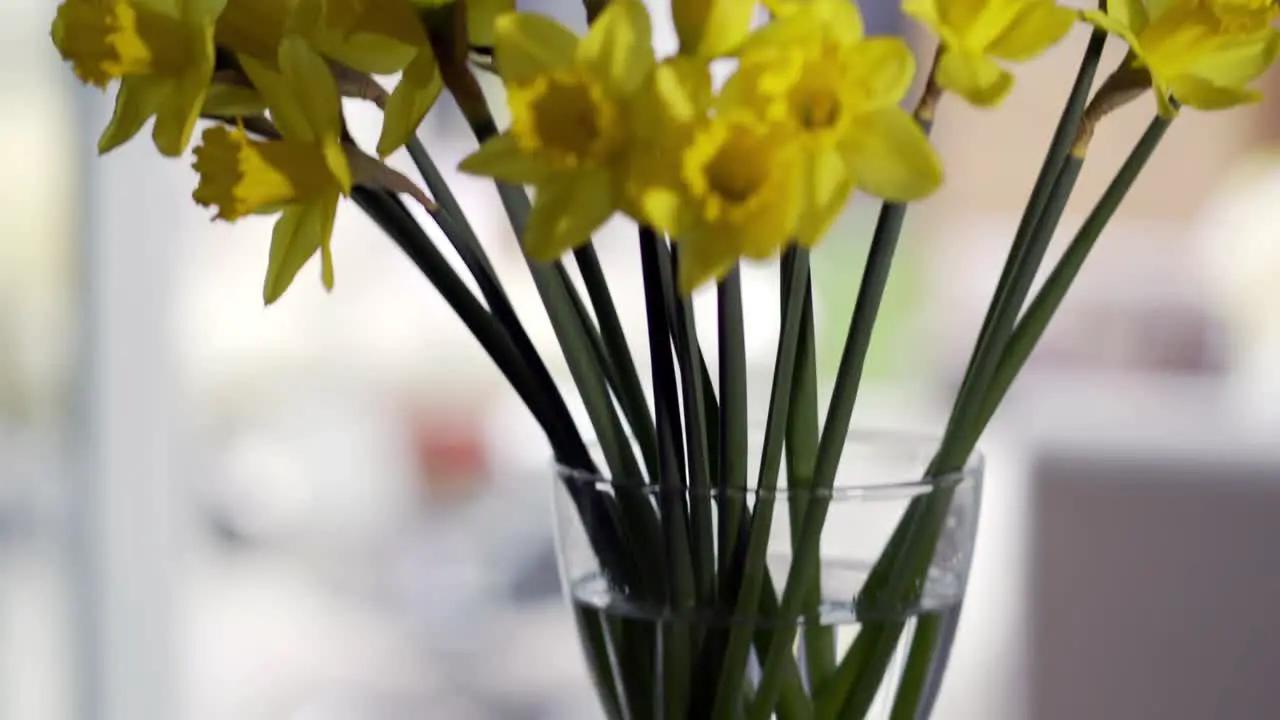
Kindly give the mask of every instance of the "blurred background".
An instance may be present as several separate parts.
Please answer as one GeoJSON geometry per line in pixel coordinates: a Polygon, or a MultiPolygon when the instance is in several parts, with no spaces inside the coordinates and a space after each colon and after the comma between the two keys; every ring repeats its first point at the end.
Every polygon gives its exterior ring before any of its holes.
{"type": "MultiPolygon", "coordinates": [[[[283,301],[266,310],[259,299],[271,219],[215,224],[187,198],[196,178],[186,163],[161,160],[144,137],[101,160],[92,151],[110,99],[76,85],[47,40],[54,0],[6,0],[0,10],[0,382],[0,718],[20,720],[343,720],[424,718],[573,720],[598,716],[554,571],[546,448],[536,428],[460,323],[393,245],[350,204],[341,208],[334,240],[338,288],[326,295],[308,266],[283,301]]],[[[1280,715],[1280,695],[1268,680],[1280,665],[1280,574],[1273,559],[1280,535],[1280,170],[1280,102],[1219,114],[1184,113],[1124,205],[984,442],[989,471],[971,591],[937,717],[941,719],[1259,718],[1280,715]]],[[[939,431],[1085,41],[1079,29],[1059,48],[1022,69],[1010,100],[996,113],[945,101],[935,135],[951,181],[912,213],[873,348],[872,385],[856,419],[862,424],[939,431]]],[[[816,256],[820,364],[831,379],[876,205],[856,199],[816,256]]],[[[553,338],[491,187],[457,176],[455,185],[534,338],[560,368],[553,338]]],[[[1062,227],[1069,238],[1152,114],[1146,97],[1104,123],[1062,227]]],[[[778,331],[776,268],[747,271],[751,367],[765,387],[778,331]]],[[[643,322],[634,239],[623,222],[596,237],[625,319],[637,331],[643,322]]],[[[439,165],[450,169],[475,146],[455,107],[443,98],[422,130],[439,165]]],[[[874,32],[910,32],[891,1],[863,0],[874,32]]],[[[348,116],[357,139],[372,141],[379,119],[354,105],[348,116]]],[[[574,0],[521,4],[581,25],[574,0]]],[[[701,321],[713,322],[714,298],[700,297],[701,321]]],[[[1262,83],[1280,100],[1280,77],[1262,83]]],[[[1120,62],[1114,46],[1102,67],[1120,62]]]]}

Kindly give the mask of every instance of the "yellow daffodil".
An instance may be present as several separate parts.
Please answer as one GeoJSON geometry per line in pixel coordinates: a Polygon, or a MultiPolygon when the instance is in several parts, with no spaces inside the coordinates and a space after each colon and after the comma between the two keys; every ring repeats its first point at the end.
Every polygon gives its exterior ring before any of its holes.
{"type": "Polygon", "coordinates": [[[1030,60],[1061,40],[1071,27],[1076,17],[1075,11],[1058,5],[1052,0],[903,0],[903,10],[932,29],[940,37],[941,49],[934,78],[941,87],[957,94],[978,106],[995,106],[1006,96],[1013,83],[1013,76],[1001,67],[995,60],[1018,62],[1030,60]]]}
{"type": "Polygon", "coordinates": [[[675,27],[680,43],[680,54],[709,59],[728,55],[735,52],[747,38],[756,8],[756,0],[671,0],[671,10],[675,27]]]}
{"type": "Polygon", "coordinates": [[[226,0],[65,0],[58,8],[51,32],[54,44],[83,82],[104,88],[111,80],[120,79],[114,115],[99,140],[99,152],[105,153],[134,137],[148,119],[154,117],[153,139],[160,152],[171,157],[181,154],[188,144],[208,90],[215,63],[214,22],[226,0]]]}
{"type": "Polygon", "coordinates": [[[896,38],[863,38],[861,19],[854,4],[845,0],[811,0],[755,34],[742,51],[740,69],[728,82],[722,95],[725,103],[752,108],[755,113],[778,123],[796,137],[802,165],[804,207],[796,234],[797,242],[810,246],[817,242],[845,204],[856,186],[887,200],[902,202],[918,199],[934,191],[941,182],[941,165],[921,127],[899,105],[910,87],[916,66],[907,44],[896,38]]]}
{"type": "Polygon", "coordinates": [[[1131,64],[1149,71],[1160,114],[1170,118],[1175,112],[1171,99],[1186,105],[1203,109],[1220,109],[1257,101],[1262,96],[1246,86],[1273,64],[1280,46],[1277,31],[1269,25],[1277,16],[1276,4],[1265,0],[1157,0],[1144,3],[1139,0],[1111,0],[1104,11],[1087,11],[1084,16],[1093,24],[1123,38],[1132,48],[1131,64]]]}
{"type": "Polygon", "coordinates": [[[327,64],[299,37],[286,37],[279,47],[279,73],[246,56],[242,65],[267,103],[282,139],[265,141],[251,139],[242,131],[217,126],[207,129],[195,153],[199,183],[192,197],[202,206],[217,208],[217,218],[232,221],[251,213],[282,212],[274,228],[263,298],[269,305],[282,295],[303,265],[318,252],[322,255],[322,283],[330,289],[334,283],[330,238],[339,197],[350,192],[352,179],[346,153],[340,142],[342,124],[339,96],[327,64]]]}
{"type": "Polygon", "coordinates": [[[639,0],[612,0],[582,40],[548,17],[516,12],[499,17],[495,26],[495,56],[507,93],[512,119],[510,130],[489,140],[460,165],[464,171],[515,184],[533,184],[535,199],[522,242],[529,257],[546,262],[589,239],[590,234],[623,205],[622,192],[627,164],[627,150],[632,137],[631,104],[654,62],[648,14],[639,0]]]}
{"type": "Polygon", "coordinates": [[[218,42],[241,55],[247,55],[270,67],[275,64],[276,50],[284,34],[297,34],[305,38],[319,54],[357,72],[380,75],[402,73],[401,78],[386,101],[383,126],[377,147],[379,155],[385,157],[406,143],[416,130],[444,87],[440,72],[421,20],[410,0],[227,0],[227,6],[218,24],[218,42]]]}
{"type": "Polygon", "coordinates": [[[659,64],[647,77],[635,108],[636,133],[629,159],[625,206],[636,219],[672,236],[679,246],[678,286],[686,294],[707,281],[721,277],[740,258],[767,259],[777,254],[792,238],[804,207],[800,157],[794,136],[785,125],[762,117],[748,107],[730,105],[713,98],[708,65],[692,58],[676,57],[659,64]]]}

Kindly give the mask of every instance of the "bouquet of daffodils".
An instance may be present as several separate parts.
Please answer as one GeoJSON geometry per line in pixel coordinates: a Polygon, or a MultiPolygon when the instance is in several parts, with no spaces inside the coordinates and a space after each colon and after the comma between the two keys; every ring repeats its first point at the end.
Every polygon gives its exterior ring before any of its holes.
{"type": "MultiPolygon", "coordinates": [[[[229,223],[250,214],[278,215],[267,253],[264,301],[275,302],[316,254],[324,286],[336,283],[330,239],[336,212],[364,211],[395,242],[450,304],[544,429],[559,467],[583,476],[608,477],[639,494],[573,495],[605,577],[620,591],[660,595],[677,606],[721,608],[737,617],[799,618],[816,585],[818,545],[876,317],[909,203],[937,191],[945,172],[928,136],[946,94],[983,107],[997,106],[1015,84],[1008,67],[1047,51],[1079,23],[1092,32],[1022,217],[927,478],[959,471],[1127,191],[1183,106],[1213,111],[1258,100],[1248,85],[1271,65],[1279,49],[1274,0],[1105,0],[1099,9],[1068,8],[1049,0],[904,0],[903,10],[937,35],[923,62],[897,37],[868,37],[852,0],[764,0],[764,11],[752,0],[669,0],[680,51],[655,59],[648,11],[639,0],[583,0],[590,30],[581,37],[545,16],[517,11],[509,0],[63,0],[52,23],[52,42],[85,84],[116,87],[116,110],[98,145],[103,154],[128,141],[152,118],[154,145],[164,156],[183,156],[194,143],[195,201],[229,223]],[[559,386],[529,337],[471,226],[415,131],[443,91],[452,94],[479,142],[460,169],[494,179],[570,371],[572,386],[559,386]],[[826,417],[820,424],[814,379],[812,294],[809,255],[856,190],[882,199],[826,417]],[[1030,292],[1098,125],[1114,109],[1150,92],[1155,117],[1034,295],[1030,292]],[[748,448],[741,264],[781,258],[782,321],[761,447],[748,448]],[[618,212],[636,223],[648,322],[650,391],[629,348],[590,236],[618,212]],[[794,516],[793,566],[776,594],[762,550],[784,454],[789,486],[809,488],[811,500],[794,516]],[[719,354],[715,377],[702,356],[689,295],[705,287],[716,293],[719,354]],[[355,143],[344,124],[344,101],[375,104],[385,118],[373,153],[355,143]],[[647,487],[701,491],[719,506],[720,532],[714,537],[700,503],[644,500],[647,487]],[[512,121],[499,129],[476,77],[483,72],[500,76],[512,121]],[[1128,55],[1094,82],[1108,37],[1128,45],[1128,55]],[[428,216],[471,276],[467,283],[418,219],[428,216]],[[728,490],[747,488],[748,453],[760,456],[754,505],[728,490]],[[419,172],[411,179],[381,161],[403,147],[419,172]],[[579,428],[567,407],[566,392],[581,396],[591,428],[579,428]],[[713,61],[733,69],[726,82],[712,82],[713,61]]],[[[661,652],[684,658],[640,693],[614,676],[643,676],[653,665],[652,635],[605,623],[610,651],[590,657],[606,711],[616,717],[863,717],[902,625],[867,626],[840,660],[822,628],[804,628],[804,668],[792,656],[797,624],[770,622],[670,639],[661,652]]],[[[946,492],[914,499],[865,583],[858,606],[907,607],[913,603],[946,514],[946,492]]],[[[931,682],[914,644],[892,706],[894,719],[927,715],[931,682]]]]}

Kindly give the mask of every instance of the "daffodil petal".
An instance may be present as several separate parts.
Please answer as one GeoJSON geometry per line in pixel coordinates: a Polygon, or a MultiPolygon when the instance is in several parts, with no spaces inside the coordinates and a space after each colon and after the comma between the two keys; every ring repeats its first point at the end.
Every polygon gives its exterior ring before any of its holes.
{"type": "Polygon", "coordinates": [[[551,262],[567,251],[586,242],[592,233],[615,212],[617,205],[610,179],[605,171],[588,171],[538,186],[523,238],[523,247],[527,255],[536,262],[551,262]]]}
{"type": "Polygon", "coordinates": [[[1241,86],[1252,81],[1264,73],[1275,61],[1280,50],[1280,33],[1269,29],[1250,41],[1233,43],[1215,52],[1207,54],[1192,64],[1188,74],[1212,79],[1217,84],[1225,86],[1241,86]]]}
{"type": "Polygon", "coordinates": [[[605,88],[617,97],[626,97],[640,84],[654,65],[650,20],[647,10],[639,0],[611,0],[576,49],[576,59],[595,77],[602,81],[605,88]]]}
{"type": "Polygon", "coordinates": [[[1190,75],[1185,75],[1172,79],[1168,84],[1174,98],[1184,105],[1206,110],[1217,110],[1259,102],[1262,98],[1261,93],[1247,88],[1218,85],[1208,80],[1190,75]]]}
{"type": "Polygon", "coordinates": [[[188,146],[207,94],[213,66],[212,45],[207,63],[201,63],[187,71],[173,84],[157,110],[153,131],[153,139],[158,150],[165,156],[174,157],[180,156],[188,146]]]}
{"type": "Polygon", "coordinates": [[[690,57],[709,59],[730,55],[738,49],[748,36],[756,7],[755,0],[672,0],[671,9],[674,23],[680,43],[680,53],[690,57]]]}
{"type": "Polygon", "coordinates": [[[1137,47],[1138,43],[1135,33],[1132,27],[1122,22],[1113,16],[1098,10],[1086,10],[1081,13],[1081,17],[1090,24],[1120,38],[1133,47],[1137,47]]]}
{"type": "Polygon", "coordinates": [[[961,96],[975,105],[986,107],[993,106],[1001,102],[1011,89],[1013,82],[1013,77],[988,57],[949,49],[943,51],[936,70],[935,77],[940,86],[961,96]]]}
{"type": "Polygon", "coordinates": [[[832,223],[844,208],[853,189],[853,178],[839,153],[829,151],[811,154],[803,162],[805,189],[804,196],[808,206],[795,231],[796,243],[806,247],[812,247],[818,243],[832,223]]]}
{"type": "MultiPolygon", "coordinates": [[[[313,202],[285,207],[274,228],[264,289],[264,302],[269,305],[278,300],[292,283],[298,272],[317,251],[329,244],[336,212],[338,199],[335,195],[313,202]]],[[[326,252],[322,262],[322,280],[328,288],[333,286],[333,273],[331,257],[326,252]]]]}
{"type": "Polygon", "coordinates": [[[294,36],[283,39],[279,51],[279,64],[305,119],[316,137],[335,136],[340,135],[342,128],[340,98],[332,72],[326,62],[301,38],[294,36]]]}
{"type": "Polygon", "coordinates": [[[749,37],[742,47],[739,55],[745,57],[802,46],[811,43],[814,37],[820,34],[827,34],[836,42],[843,45],[850,45],[863,39],[864,25],[859,9],[856,4],[847,0],[807,0],[796,4],[793,10],[760,28],[749,37]]]}
{"type": "Polygon", "coordinates": [[[201,114],[207,116],[230,118],[240,116],[254,116],[264,114],[266,109],[265,101],[256,89],[228,83],[215,83],[210,86],[205,98],[201,114]]]}
{"type": "Polygon", "coordinates": [[[307,142],[316,141],[317,137],[302,107],[294,96],[291,86],[284,76],[251,56],[241,55],[238,59],[243,69],[259,92],[271,113],[272,121],[284,137],[299,142],[307,142]]]}
{"type": "MultiPolygon", "coordinates": [[[[1130,28],[1135,32],[1139,32],[1146,27],[1149,21],[1149,16],[1142,0],[1109,0],[1106,4],[1105,14],[1122,26],[1130,28]]],[[[1101,14],[1101,11],[1088,11],[1101,14]]]]}
{"type": "Polygon", "coordinates": [[[516,10],[516,0],[464,0],[467,19],[468,41],[471,46],[492,48],[494,41],[494,26],[496,18],[504,13],[516,10]]]}
{"type": "Polygon", "coordinates": [[[407,68],[389,98],[384,113],[383,125],[377,147],[378,156],[384,158],[407,143],[417,131],[423,119],[443,90],[443,79],[433,53],[425,46],[407,68]]]}
{"type": "Polygon", "coordinates": [[[904,14],[914,18],[927,26],[936,30],[943,25],[936,0],[903,0],[901,7],[904,14]]]}
{"type": "Polygon", "coordinates": [[[914,78],[916,67],[914,56],[905,42],[898,38],[879,37],[868,39],[855,45],[849,52],[858,71],[850,73],[847,82],[856,85],[870,104],[897,104],[907,94],[914,78]]]}
{"type": "Polygon", "coordinates": [[[99,139],[98,150],[100,154],[105,154],[134,137],[142,127],[156,112],[170,89],[170,84],[152,76],[129,76],[122,79],[116,97],[114,113],[109,123],[99,139]]]}
{"type": "Polygon", "coordinates": [[[705,63],[691,58],[677,56],[666,60],[656,66],[646,79],[640,95],[634,104],[637,130],[641,136],[675,123],[690,123],[702,119],[710,107],[713,99],[710,73],[705,63]]]}
{"type": "Polygon", "coordinates": [[[535,156],[520,149],[516,140],[512,135],[504,133],[486,140],[479,149],[463,160],[458,168],[464,172],[492,178],[501,182],[512,184],[538,184],[550,179],[548,165],[535,156]]]}
{"type": "Polygon", "coordinates": [[[531,13],[515,12],[499,16],[495,22],[495,59],[505,82],[519,84],[529,82],[549,71],[567,67],[573,65],[579,40],[572,32],[548,17],[531,13]]]}
{"type": "Polygon", "coordinates": [[[883,108],[859,119],[860,126],[858,132],[854,133],[846,150],[846,160],[859,187],[874,195],[893,202],[904,202],[918,199],[930,194],[940,185],[942,177],[941,163],[923,131],[910,115],[899,108],[883,108]]]}
{"type": "Polygon", "coordinates": [[[679,261],[677,265],[677,283],[679,294],[688,295],[707,283],[721,278],[729,272],[739,260],[740,255],[734,243],[722,236],[706,235],[693,238],[685,238],[677,241],[679,261]]]}
{"type": "MultiPolygon", "coordinates": [[[[1009,61],[1024,61],[1033,58],[1061,40],[1072,27],[1077,17],[1076,12],[1058,5],[1050,0],[1034,0],[1023,5],[1012,21],[986,48],[990,54],[1009,61]]],[[[1119,3],[1126,0],[1115,0],[1119,3]]]]}

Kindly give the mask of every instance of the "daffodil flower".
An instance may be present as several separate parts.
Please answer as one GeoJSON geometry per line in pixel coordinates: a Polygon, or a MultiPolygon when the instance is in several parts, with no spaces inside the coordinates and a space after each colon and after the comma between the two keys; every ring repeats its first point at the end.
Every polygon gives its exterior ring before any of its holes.
{"type": "Polygon", "coordinates": [[[322,259],[322,279],[326,288],[333,288],[334,276],[330,239],[339,198],[351,191],[352,177],[346,153],[340,141],[342,126],[339,96],[327,64],[299,37],[286,37],[279,47],[278,72],[248,57],[242,58],[243,67],[261,93],[282,136],[279,140],[260,141],[249,138],[242,129],[229,130],[221,125],[208,128],[194,154],[199,183],[192,196],[199,205],[217,208],[217,218],[232,221],[251,213],[282,213],[274,228],[264,292],[265,303],[273,303],[283,294],[303,265],[319,251],[322,259]]]}
{"type": "Polygon", "coordinates": [[[523,240],[526,253],[536,261],[550,261],[584,241],[623,204],[622,191],[626,175],[628,148],[632,139],[631,104],[654,62],[648,14],[639,0],[612,0],[582,40],[551,19],[533,14],[513,13],[500,16],[495,25],[495,56],[506,90],[512,117],[511,129],[487,141],[461,164],[461,170],[509,183],[534,185],[535,197],[523,240]]]}
{"type": "Polygon", "coordinates": [[[752,108],[757,114],[780,124],[796,138],[802,164],[804,206],[796,233],[797,242],[807,246],[815,244],[842,209],[855,186],[895,203],[918,199],[934,191],[941,182],[941,165],[922,129],[900,105],[911,84],[916,67],[906,43],[897,38],[864,38],[858,8],[846,0],[813,0],[797,7],[753,36],[743,49],[739,71],[729,79],[723,92],[723,103],[752,108]]]}
{"type": "Polygon", "coordinates": [[[935,81],[943,88],[959,95],[977,106],[995,106],[1006,96],[1013,84],[1013,76],[998,64],[996,60],[1020,62],[1034,58],[1062,39],[1071,27],[1077,16],[1075,11],[1058,5],[1052,0],[903,0],[903,11],[919,20],[938,34],[942,46],[934,76],[935,81]]]}
{"type": "Polygon", "coordinates": [[[83,82],[102,88],[113,80],[120,80],[113,117],[99,140],[98,151],[104,154],[132,138],[151,117],[155,118],[153,137],[159,152],[172,157],[181,154],[188,144],[208,90],[215,63],[214,22],[226,0],[66,0],[58,7],[51,33],[54,44],[83,82]]]}
{"type": "Polygon", "coordinates": [[[805,206],[800,161],[794,136],[779,124],[766,120],[745,107],[721,106],[714,115],[707,112],[712,102],[709,79],[704,80],[705,70],[667,61],[653,73],[648,88],[648,141],[636,147],[629,186],[639,219],[674,237],[679,247],[678,284],[680,292],[688,293],[706,282],[722,277],[742,257],[764,260],[774,256],[791,240],[805,206]]]}
{"type": "Polygon", "coordinates": [[[736,52],[748,36],[757,5],[756,0],[671,0],[671,10],[675,27],[680,43],[680,53],[693,57],[708,59],[725,56],[736,52]]]}
{"type": "Polygon", "coordinates": [[[1275,60],[1280,47],[1277,31],[1269,25],[1277,16],[1276,4],[1263,0],[1167,0],[1143,3],[1139,0],[1112,0],[1105,11],[1089,11],[1084,14],[1089,22],[1124,39],[1132,49],[1130,61],[1134,67],[1148,69],[1160,114],[1168,118],[1175,114],[1172,98],[1182,104],[1208,110],[1225,108],[1257,101],[1262,95],[1246,86],[1264,72],[1275,60]]]}
{"type": "Polygon", "coordinates": [[[381,75],[403,73],[384,106],[384,121],[377,147],[379,155],[385,157],[407,143],[444,88],[440,71],[420,18],[409,0],[227,0],[227,6],[218,22],[217,39],[220,44],[242,56],[252,57],[268,67],[274,66],[278,46],[286,34],[299,34],[322,56],[361,73],[381,75]]]}

